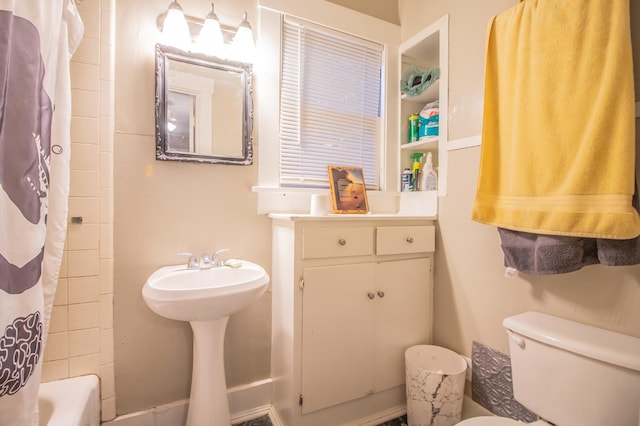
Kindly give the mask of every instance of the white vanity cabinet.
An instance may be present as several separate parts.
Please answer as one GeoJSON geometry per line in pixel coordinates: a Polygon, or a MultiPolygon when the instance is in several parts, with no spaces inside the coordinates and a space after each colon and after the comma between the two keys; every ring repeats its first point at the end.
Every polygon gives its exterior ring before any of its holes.
{"type": "Polygon", "coordinates": [[[284,425],[297,426],[344,424],[395,410],[400,414],[404,407],[405,392],[404,351],[412,345],[430,343],[432,338],[432,257],[434,249],[434,222],[416,218],[366,217],[273,217],[273,247],[272,290],[273,309],[272,368],[274,383],[274,406],[284,425]]]}

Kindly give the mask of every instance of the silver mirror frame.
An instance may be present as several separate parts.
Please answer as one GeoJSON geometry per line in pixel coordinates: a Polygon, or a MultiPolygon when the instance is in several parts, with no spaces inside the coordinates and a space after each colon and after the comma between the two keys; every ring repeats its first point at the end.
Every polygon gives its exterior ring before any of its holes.
{"type": "Polygon", "coordinates": [[[184,51],[168,46],[156,44],[156,93],[155,106],[156,128],[156,160],[165,160],[217,164],[248,165],[253,164],[253,141],[252,137],[253,123],[252,74],[252,65],[247,63],[235,62],[184,51]],[[175,152],[168,149],[168,134],[167,126],[168,116],[167,93],[167,68],[169,59],[205,67],[214,68],[224,71],[236,72],[242,75],[244,95],[242,118],[242,157],[234,157],[212,156],[193,153],[175,152]]]}

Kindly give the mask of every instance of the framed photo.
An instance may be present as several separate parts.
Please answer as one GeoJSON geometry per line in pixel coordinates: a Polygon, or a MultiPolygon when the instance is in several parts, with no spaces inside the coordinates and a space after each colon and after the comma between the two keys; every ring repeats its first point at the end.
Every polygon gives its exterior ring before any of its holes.
{"type": "Polygon", "coordinates": [[[332,166],[328,166],[328,173],[333,210],[334,213],[369,213],[368,205],[362,168],[332,166]]]}

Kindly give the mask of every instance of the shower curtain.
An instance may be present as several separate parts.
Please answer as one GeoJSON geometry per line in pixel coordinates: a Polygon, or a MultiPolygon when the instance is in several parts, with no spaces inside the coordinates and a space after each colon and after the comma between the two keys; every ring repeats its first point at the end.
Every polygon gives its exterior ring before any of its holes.
{"type": "Polygon", "coordinates": [[[83,25],[73,0],[0,0],[0,426],[26,426],[37,423],[37,394],[40,382],[44,345],[60,267],[66,230],[69,180],[70,131],[71,105],[69,61],[82,36],[83,25]]]}

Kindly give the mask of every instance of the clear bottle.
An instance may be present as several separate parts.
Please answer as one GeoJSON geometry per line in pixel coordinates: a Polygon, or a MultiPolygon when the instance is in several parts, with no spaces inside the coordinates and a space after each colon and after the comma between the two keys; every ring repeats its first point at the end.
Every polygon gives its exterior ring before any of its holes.
{"type": "Polygon", "coordinates": [[[424,191],[434,191],[438,189],[437,173],[433,169],[432,158],[432,154],[430,151],[427,155],[425,164],[423,168],[422,175],[422,179],[420,189],[424,191]]]}

